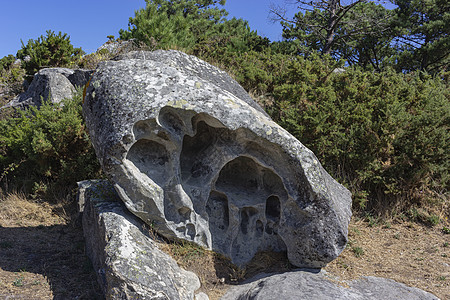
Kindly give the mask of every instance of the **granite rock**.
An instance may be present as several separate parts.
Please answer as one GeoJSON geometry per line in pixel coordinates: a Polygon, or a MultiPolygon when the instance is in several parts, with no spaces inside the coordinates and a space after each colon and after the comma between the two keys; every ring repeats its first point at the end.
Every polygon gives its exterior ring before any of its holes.
{"type": "Polygon", "coordinates": [[[313,153],[286,131],[271,120],[263,110],[252,100],[241,86],[224,72],[195,57],[176,51],[159,51],[150,52],[131,52],[118,57],[113,61],[101,62],[95,72],[88,88],[83,107],[86,123],[96,152],[103,169],[114,184],[115,188],[129,210],[168,238],[189,240],[230,257],[235,264],[244,265],[259,251],[287,251],[290,262],[296,266],[318,268],[336,258],[346,245],[351,209],[351,193],[332,178],[323,168],[313,153]]]}
{"type": "Polygon", "coordinates": [[[66,68],[47,68],[41,70],[35,74],[31,83],[27,88],[26,92],[19,95],[6,105],[3,107],[12,107],[25,108],[31,105],[40,106],[43,100],[49,99],[52,103],[60,103],[63,99],[72,97],[76,87],[84,86],[88,81],[93,71],[89,70],[78,69],[74,70],[66,68]]]}
{"type": "Polygon", "coordinates": [[[220,300],[260,300],[309,299],[332,300],[382,300],[386,299],[407,300],[439,300],[434,295],[419,289],[407,286],[390,279],[375,277],[364,277],[360,279],[349,282],[347,287],[338,284],[335,278],[331,278],[323,271],[299,270],[297,271],[274,275],[260,274],[259,277],[249,280],[249,282],[235,287],[230,288],[220,300]]]}
{"type": "Polygon", "coordinates": [[[182,270],[170,256],[158,249],[156,242],[145,232],[143,222],[127,211],[111,184],[104,180],[79,182],[79,200],[82,217],[83,230],[86,243],[86,253],[92,262],[106,299],[130,299],[175,300],[194,299],[194,293],[200,286],[200,281],[194,273],[182,270]]]}

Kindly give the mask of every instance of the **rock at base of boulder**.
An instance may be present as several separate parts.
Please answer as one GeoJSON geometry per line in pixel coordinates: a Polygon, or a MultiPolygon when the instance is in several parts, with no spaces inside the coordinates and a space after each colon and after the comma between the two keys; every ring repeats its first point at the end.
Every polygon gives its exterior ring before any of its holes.
{"type": "Polygon", "coordinates": [[[384,299],[411,300],[440,300],[435,296],[417,288],[413,288],[389,279],[374,277],[366,277],[356,280],[350,282],[348,287],[341,286],[329,279],[323,270],[322,272],[315,271],[299,270],[297,271],[274,275],[264,274],[268,277],[263,278],[261,273],[258,278],[251,279],[248,283],[231,288],[221,299],[224,300],[242,300],[246,299],[259,300],[270,300],[274,299],[278,300],[291,299],[310,299],[333,300],[339,299],[346,300],[379,300],[384,299]]]}
{"type": "Polygon", "coordinates": [[[79,183],[79,200],[87,254],[91,260],[106,299],[194,299],[194,292],[201,286],[198,278],[194,273],[182,270],[171,257],[158,249],[156,244],[143,230],[143,223],[127,211],[108,181],[102,180],[84,181],[79,183]]]}

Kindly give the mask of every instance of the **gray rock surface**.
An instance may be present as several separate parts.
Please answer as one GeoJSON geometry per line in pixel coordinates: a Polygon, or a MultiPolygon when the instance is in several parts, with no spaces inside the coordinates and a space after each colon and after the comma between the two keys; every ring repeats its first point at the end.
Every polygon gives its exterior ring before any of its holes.
{"type": "Polygon", "coordinates": [[[100,46],[97,50],[97,52],[98,52],[104,49],[108,50],[108,52],[112,55],[117,55],[121,53],[124,53],[132,51],[136,48],[135,42],[134,38],[130,40],[126,40],[126,41],[122,40],[118,41],[109,41],[100,46]]]}
{"type": "Polygon", "coordinates": [[[438,298],[431,294],[422,290],[410,287],[390,279],[374,277],[366,277],[349,282],[349,286],[345,287],[330,280],[324,272],[297,271],[264,277],[260,274],[260,279],[254,278],[251,282],[230,288],[226,294],[220,299],[225,300],[293,300],[301,299],[307,300],[311,299],[330,300],[383,300],[387,299],[406,300],[434,300],[438,298]]]}
{"type": "Polygon", "coordinates": [[[99,283],[103,289],[106,299],[156,299],[154,300],[194,299],[194,292],[201,286],[198,278],[194,273],[182,270],[171,257],[159,250],[156,244],[143,230],[143,222],[128,212],[120,200],[111,184],[104,181],[84,181],[79,183],[79,201],[82,212],[82,219],[87,255],[91,260],[96,271],[99,283]]]}
{"type": "Polygon", "coordinates": [[[76,86],[84,86],[88,81],[93,71],[91,70],[85,70],[79,69],[75,70],[64,68],[48,68],[41,70],[35,74],[32,82],[28,87],[26,92],[22,93],[6,105],[3,107],[15,107],[24,108],[31,105],[35,105],[39,107],[42,103],[42,99],[46,100],[50,98],[50,102],[57,103],[66,98],[71,98],[76,86]]]}
{"type": "Polygon", "coordinates": [[[239,84],[222,71],[196,58],[177,51],[157,51],[153,52],[133,52],[120,56],[117,61],[109,61],[100,63],[88,87],[83,109],[92,142],[104,171],[115,184],[115,188],[129,210],[167,237],[190,240],[230,257],[235,264],[242,265],[248,262],[256,252],[264,250],[286,251],[292,264],[301,267],[321,267],[338,256],[347,242],[348,225],[351,214],[351,196],[349,191],[335,181],[322,167],[313,153],[286,131],[272,121],[239,84]]]}

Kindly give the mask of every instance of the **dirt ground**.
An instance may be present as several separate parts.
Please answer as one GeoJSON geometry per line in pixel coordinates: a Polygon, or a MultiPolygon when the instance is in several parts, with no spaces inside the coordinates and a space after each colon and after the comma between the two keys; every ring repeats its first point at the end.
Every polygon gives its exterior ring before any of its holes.
{"type": "Polygon", "coordinates": [[[84,241],[81,226],[75,222],[71,222],[65,207],[61,205],[51,206],[46,203],[42,203],[26,200],[20,195],[4,195],[0,194],[0,299],[102,299],[101,292],[95,278],[95,274],[89,261],[84,252],[84,241]]]}
{"type": "MultiPolygon", "coordinates": [[[[53,205],[27,200],[21,195],[5,195],[0,193],[0,299],[102,299],[101,292],[95,278],[95,274],[84,252],[84,243],[81,226],[73,217],[73,206],[53,205]]],[[[443,229],[448,228],[448,222],[431,227],[405,221],[400,223],[376,222],[353,218],[349,228],[349,243],[339,258],[328,265],[325,270],[341,279],[345,286],[345,281],[363,276],[375,276],[389,278],[430,292],[442,299],[450,299],[450,234],[443,229]]],[[[220,298],[228,287],[259,272],[269,264],[269,271],[292,270],[285,256],[263,253],[246,270],[234,267],[224,258],[218,255],[191,245],[161,245],[162,248],[174,256],[181,265],[197,273],[203,285],[201,290],[208,294],[212,300],[220,298]]]]}
{"type": "Polygon", "coordinates": [[[450,299],[450,234],[444,228],[449,228],[441,223],[431,227],[409,222],[373,224],[354,217],[349,227],[349,242],[342,254],[324,269],[328,272],[339,277],[343,280],[355,279],[361,276],[374,276],[392,279],[410,286],[419,288],[432,293],[441,299],[450,299]]]}

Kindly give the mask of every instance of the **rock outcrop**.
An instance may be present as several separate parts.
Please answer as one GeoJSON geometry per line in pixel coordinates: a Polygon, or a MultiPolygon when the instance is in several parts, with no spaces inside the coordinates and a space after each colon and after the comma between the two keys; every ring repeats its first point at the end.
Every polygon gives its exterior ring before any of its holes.
{"type": "Polygon", "coordinates": [[[50,99],[50,102],[57,103],[66,98],[71,98],[76,87],[84,86],[88,81],[93,71],[89,70],[78,69],[74,70],[65,68],[47,68],[41,70],[35,74],[33,80],[26,91],[18,96],[6,105],[3,107],[15,107],[24,108],[31,105],[40,106],[43,100],[50,99]]]}
{"type": "Polygon", "coordinates": [[[98,48],[96,52],[100,52],[104,49],[106,49],[109,53],[109,54],[113,56],[118,55],[121,53],[125,53],[130,52],[136,49],[135,40],[131,39],[129,40],[109,41],[105,43],[98,48]]]}
{"type": "Polygon", "coordinates": [[[287,132],[271,120],[237,83],[224,72],[196,58],[177,51],[157,51],[153,52],[132,52],[118,57],[116,61],[101,62],[96,70],[88,87],[83,109],[89,133],[101,165],[114,184],[116,190],[128,209],[168,238],[189,240],[230,257],[235,264],[242,265],[248,262],[256,252],[264,250],[287,251],[290,262],[296,266],[319,268],[336,258],[346,245],[351,202],[350,192],[335,181],[323,168],[313,153],[287,132]]]}
{"type": "MultiPolygon", "coordinates": [[[[106,181],[84,181],[79,183],[79,200],[87,254],[92,262],[106,299],[130,299],[175,300],[194,299],[194,293],[200,286],[200,281],[194,273],[181,269],[171,257],[159,250],[155,242],[143,231],[144,223],[128,212],[114,190],[111,184],[106,181]]],[[[200,292],[199,297],[206,296],[200,292]]]]}
{"type": "MultiPolygon", "coordinates": [[[[265,277],[266,278],[252,280],[248,283],[233,287],[220,299],[225,300],[239,300],[250,299],[255,300],[309,299],[332,300],[381,300],[385,299],[408,300],[439,300],[436,296],[422,290],[410,287],[390,279],[375,277],[366,277],[349,282],[347,288],[330,280],[323,272],[296,271],[265,277]]],[[[263,277],[263,273],[258,277],[263,277]]]]}

